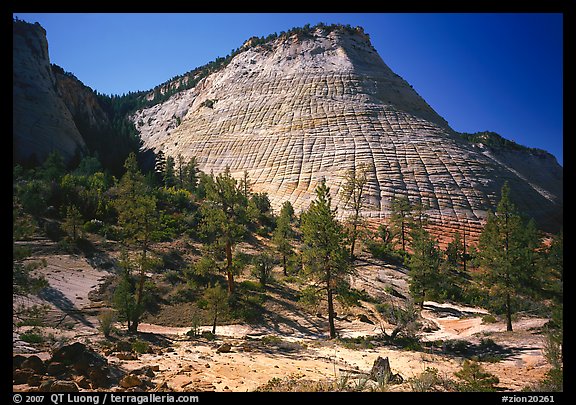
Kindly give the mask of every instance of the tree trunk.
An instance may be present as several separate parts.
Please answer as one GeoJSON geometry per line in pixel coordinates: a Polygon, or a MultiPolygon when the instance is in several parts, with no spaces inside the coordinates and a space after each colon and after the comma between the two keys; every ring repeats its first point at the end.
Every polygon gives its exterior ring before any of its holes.
{"type": "Polygon", "coordinates": [[[506,294],[506,313],[507,327],[507,331],[511,331],[513,330],[512,325],[512,316],[510,294],[508,291],[506,294]]]}
{"type": "Polygon", "coordinates": [[[286,256],[287,255],[283,254],[283,272],[284,276],[287,276],[287,261],[286,256]]]}
{"type": "Polygon", "coordinates": [[[227,266],[226,269],[227,273],[228,291],[229,295],[234,293],[234,278],[232,270],[232,248],[231,244],[229,240],[227,240],[225,249],[226,251],[227,266]]]}
{"type": "Polygon", "coordinates": [[[219,311],[215,310],[213,322],[212,329],[212,334],[215,335],[216,330],[217,318],[218,312],[219,311]]]}
{"type": "Polygon", "coordinates": [[[355,248],[356,236],[356,229],[354,229],[354,233],[351,241],[350,254],[350,258],[352,262],[354,261],[355,257],[354,252],[355,248]]]}
{"type": "Polygon", "coordinates": [[[328,300],[328,315],[329,323],[330,335],[330,339],[332,339],[336,338],[336,334],[334,322],[333,294],[330,286],[330,282],[328,282],[327,298],[328,300]]]}

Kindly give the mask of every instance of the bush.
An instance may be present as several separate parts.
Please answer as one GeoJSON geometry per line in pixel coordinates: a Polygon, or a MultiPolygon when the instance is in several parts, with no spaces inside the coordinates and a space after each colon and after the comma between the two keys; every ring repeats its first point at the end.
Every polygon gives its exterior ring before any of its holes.
{"type": "Polygon", "coordinates": [[[136,339],[132,344],[132,350],[137,353],[142,354],[147,353],[150,351],[150,347],[148,343],[144,341],[136,339]]]}
{"type": "Polygon", "coordinates": [[[38,328],[34,327],[28,331],[21,334],[20,337],[21,340],[27,343],[36,344],[44,342],[44,337],[41,332],[38,328]]]}
{"type": "Polygon", "coordinates": [[[495,385],[499,383],[499,378],[490,373],[484,371],[480,364],[476,362],[465,360],[460,371],[454,373],[454,375],[463,381],[457,385],[458,391],[465,392],[489,392],[496,391],[495,385]]]}
{"type": "Polygon", "coordinates": [[[104,336],[107,338],[109,337],[112,330],[113,323],[115,323],[116,315],[114,310],[109,309],[102,312],[98,315],[98,318],[100,329],[104,336]]]}
{"type": "Polygon", "coordinates": [[[274,265],[274,261],[271,256],[266,253],[262,253],[254,258],[253,261],[254,265],[253,274],[258,280],[263,287],[270,283],[273,279],[272,274],[272,270],[274,265]]]}

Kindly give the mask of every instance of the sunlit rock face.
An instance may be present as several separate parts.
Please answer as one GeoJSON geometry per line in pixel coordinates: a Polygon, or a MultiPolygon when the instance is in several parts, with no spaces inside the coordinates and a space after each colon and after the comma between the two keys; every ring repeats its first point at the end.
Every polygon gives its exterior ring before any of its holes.
{"type": "Polygon", "coordinates": [[[515,201],[520,210],[549,230],[557,230],[562,222],[562,169],[551,155],[545,153],[535,154],[525,150],[508,151],[465,140],[416,93],[410,85],[386,66],[362,30],[316,30],[309,34],[281,36],[271,42],[246,49],[233,58],[226,67],[206,77],[194,88],[177,93],[165,102],[137,112],[132,117],[143,140],[144,147],[173,156],[196,157],[203,171],[218,173],[228,167],[238,179],[247,170],[255,191],[268,193],[275,209],[288,199],[298,212],[307,208],[321,179],[327,180],[340,216],[347,213],[339,195],[346,171],[362,164],[370,165],[368,190],[369,206],[363,213],[373,219],[389,218],[392,197],[407,195],[411,202],[424,204],[433,229],[448,236],[467,227],[473,234],[477,232],[489,210],[494,210],[504,181],[508,181],[515,201]]]}

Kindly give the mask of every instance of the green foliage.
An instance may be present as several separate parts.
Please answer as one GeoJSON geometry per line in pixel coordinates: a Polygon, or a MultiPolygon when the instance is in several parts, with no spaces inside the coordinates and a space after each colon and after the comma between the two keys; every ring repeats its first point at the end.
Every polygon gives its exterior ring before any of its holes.
{"type": "Polygon", "coordinates": [[[136,294],[135,281],[128,271],[124,271],[119,283],[114,290],[113,301],[113,306],[118,312],[118,319],[121,321],[126,321],[130,331],[134,328],[132,326],[135,319],[138,320],[140,316],[143,312],[142,305],[138,305],[136,298],[136,294]]]}
{"type": "Polygon", "coordinates": [[[278,253],[281,255],[282,259],[283,272],[286,277],[288,274],[288,259],[293,253],[293,249],[291,241],[294,237],[294,231],[291,224],[293,218],[294,212],[291,202],[287,201],[283,203],[272,238],[272,241],[278,253]]]}
{"type": "Polygon", "coordinates": [[[76,206],[72,205],[66,208],[66,216],[64,221],[62,225],[62,229],[66,232],[72,241],[77,241],[83,230],[82,226],[84,221],[80,212],[76,206]]]}
{"type": "Polygon", "coordinates": [[[375,234],[371,235],[369,239],[367,239],[365,243],[368,250],[374,258],[385,261],[385,262],[395,264],[403,264],[405,256],[401,252],[396,251],[394,242],[395,236],[392,231],[390,226],[384,224],[380,224],[375,234]]]}
{"type": "Polygon", "coordinates": [[[463,381],[457,385],[458,390],[462,392],[489,392],[497,390],[496,386],[499,382],[499,378],[494,375],[485,371],[479,363],[465,359],[460,370],[454,373],[454,375],[463,381]]]}
{"type": "Polygon", "coordinates": [[[46,266],[45,260],[39,261],[28,260],[31,254],[30,249],[16,243],[17,241],[29,239],[33,234],[36,228],[33,220],[28,214],[24,213],[21,206],[15,198],[13,201],[13,250],[12,259],[13,263],[12,272],[13,281],[12,290],[13,294],[20,297],[36,293],[48,285],[47,281],[41,276],[35,276],[31,273],[38,268],[46,266]]]}
{"type": "Polygon", "coordinates": [[[200,209],[202,216],[201,228],[214,253],[213,257],[215,261],[226,260],[223,268],[228,280],[228,291],[231,295],[234,291],[234,269],[233,256],[234,246],[245,238],[247,234],[247,225],[251,220],[248,208],[248,200],[244,194],[242,188],[232,176],[228,168],[224,172],[215,177],[214,175],[205,178],[205,186],[206,197],[200,209]]]}
{"type": "Polygon", "coordinates": [[[33,344],[37,344],[41,343],[45,341],[45,337],[44,336],[39,328],[34,327],[28,331],[21,334],[20,335],[20,339],[25,342],[28,343],[33,344]]]}
{"type": "Polygon", "coordinates": [[[402,250],[405,254],[407,251],[407,246],[409,233],[413,223],[414,222],[412,216],[413,207],[410,202],[407,196],[402,196],[398,197],[393,197],[391,204],[391,212],[390,222],[392,234],[399,238],[402,250]]]}
{"type": "Polygon", "coordinates": [[[516,143],[516,142],[509,140],[494,132],[488,131],[481,131],[483,132],[469,133],[460,133],[459,135],[469,142],[472,143],[480,143],[495,148],[502,148],[521,151],[526,151],[533,155],[540,156],[548,155],[548,152],[537,148],[530,148],[516,143]]]}
{"type": "Polygon", "coordinates": [[[368,173],[373,170],[373,167],[367,164],[361,164],[345,172],[344,183],[340,192],[341,197],[345,207],[353,212],[347,221],[348,231],[350,242],[350,250],[349,254],[351,259],[354,259],[355,244],[360,234],[359,228],[364,225],[362,215],[362,211],[368,202],[365,195],[365,189],[368,183],[368,173]]]}
{"type": "Polygon", "coordinates": [[[320,291],[316,288],[312,286],[306,286],[299,291],[298,302],[305,306],[313,307],[317,307],[321,300],[320,291]]]}
{"type": "Polygon", "coordinates": [[[337,283],[349,273],[349,261],[348,252],[345,245],[343,228],[336,218],[336,212],[331,207],[331,200],[329,189],[323,180],[316,189],[316,198],[311,204],[308,210],[302,214],[302,223],[301,228],[304,245],[302,251],[306,274],[325,288],[327,295],[329,324],[330,328],[330,338],[336,338],[334,323],[333,297],[337,283]]]}
{"type": "Polygon", "coordinates": [[[125,242],[136,246],[142,250],[144,254],[148,250],[149,246],[157,237],[156,232],[158,228],[158,215],[156,207],[156,197],[149,191],[151,191],[138,167],[135,154],[131,154],[127,159],[125,164],[126,172],[122,177],[116,189],[116,198],[113,205],[118,213],[118,224],[122,227],[125,242]]]}
{"type": "Polygon", "coordinates": [[[409,289],[415,301],[422,308],[425,300],[434,298],[439,294],[439,290],[440,275],[439,271],[441,259],[440,258],[440,251],[436,242],[427,231],[419,227],[412,233],[412,245],[413,253],[409,260],[409,289]]]}
{"type": "Polygon", "coordinates": [[[203,294],[203,298],[207,304],[207,308],[212,315],[213,322],[212,325],[212,333],[216,335],[216,328],[218,317],[220,313],[228,308],[228,297],[225,289],[224,289],[219,285],[221,284],[217,284],[213,287],[207,288],[203,294]]]}
{"type": "Polygon", "coordinates": [[[419,375],[412,378],[408,381],[413,392],[438,392],[453,391],[455,388],[455,383],[449,379],[440,375],[438,368],[425,367],[427,368],[419,375]]]}
{"type": "Polygon", "coordinates": [[[150,350],[150,345],[145,341],[138,339],[136,339],[132,344],[132,350],[137,353],[142,354],[148,353],[150,350]]]}
{"type": "Polygon", "coordinates": [[[492,305],[495,311],[499,309],[496,305],[503,305],[507,321],[507,330],[512,331],[513,298],[528,294],[533,286],[533,281],[535,274],[535,249],[537,242],[535,229],[531,224],[525,225],[510,198],[510,188],[506,182],[502,188],[502,196],[495,213],[489,213],[486,224],[480,236],[478,258],[484,270],[482,281],[493,298],[492,305]]]}
{"type": "Polygon", "coordinates": [[[272,272],[274,265],[274,260],[270,255],[266,253],[262,253],[253,259],[254,267],[253,274],[258,280],[262,286],[268,285],[273,279],[272,272]]]}
{"type": "Polygon", "coordinates": [[[98,316],[99,327],[104,336],[107,338],[109,337],[113,327],[116,317],[115,310],[106,310],[101,312],[98,316]]]}

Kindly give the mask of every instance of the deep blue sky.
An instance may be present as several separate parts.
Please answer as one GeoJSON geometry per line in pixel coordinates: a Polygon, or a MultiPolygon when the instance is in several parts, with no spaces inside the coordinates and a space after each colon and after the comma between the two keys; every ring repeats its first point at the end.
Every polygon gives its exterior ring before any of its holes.
{"type": "Polygon", "coordinates": [[[74,74],[85,84],[102,93],[121,94],[130,91],[147,90],[167,80],[229,53],[251,36],[266,36],[271,33],[318,22],[347,24],[364,27],[384,62],[411,85],[456,130],[461,132],[494,131],[522,145],[544,149],[551,153],[563,164],[563,80],[563,15],[559,13],[497,13],[493,14],[473,13],[462,14],[416,13],[399,14],[373,13],[324,14],[288,13],[147,14],[143,13],[131,14],[43,14],[15,13],[17,17],[29,22],[38,22],[46,29],[51,61],[74,74]]]}

